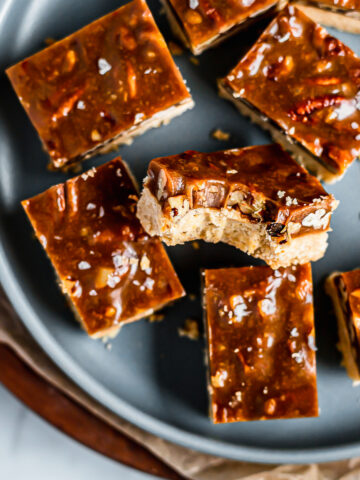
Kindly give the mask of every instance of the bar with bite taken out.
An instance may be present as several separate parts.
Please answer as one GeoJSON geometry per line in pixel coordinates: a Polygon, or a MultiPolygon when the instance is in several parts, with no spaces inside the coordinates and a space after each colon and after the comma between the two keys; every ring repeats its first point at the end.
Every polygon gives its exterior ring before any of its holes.
{"type": "Polygon", "coordinates": [[[145,230],[151,235],[159,236],[168,246],[199,239],[214,243],[223,241],[267,262],[273,268],[317,260],[325,254],[331,216],[338,202],[325,191],[319,181],[300,166],[277,144],[207,153],[191,151],[176,155],[155,159],[150,162],[142,193],[138,203],[137,214],[145,230]]]}

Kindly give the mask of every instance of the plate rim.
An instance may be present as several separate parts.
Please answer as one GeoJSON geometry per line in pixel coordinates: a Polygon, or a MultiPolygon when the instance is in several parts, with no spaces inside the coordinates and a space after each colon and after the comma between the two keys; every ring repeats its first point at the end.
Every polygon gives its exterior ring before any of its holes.
{"type": "MultiPolygon", "coordinates": [[[[160,420],[144,412],[117,396],[86,372],[63,348],[50,333],[31,305],[31,300],[24,293],[11,266],[4,239],[3,225],[0,224],[0,282],[14,309],[34,339],[59,369],[92,398],[115,414],[142,429],[175,444],[207,454],[239,461],[274,464],[291,463],[299,464],[310,463],[321,463],[329,461],[341,460],[360,455],[360,440],[343,444],[305,449],[273,449],[269,448],[234,444],[219,440],[207,438],[201,435],[190,432],[160,420]]],[[[4,23],[15,0],[0,0],[0,28],[4,23]]]]}

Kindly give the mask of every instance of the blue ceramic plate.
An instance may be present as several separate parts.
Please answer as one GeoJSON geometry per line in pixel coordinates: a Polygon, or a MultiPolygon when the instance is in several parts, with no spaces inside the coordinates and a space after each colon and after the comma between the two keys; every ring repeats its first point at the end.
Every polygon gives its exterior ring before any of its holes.
{"type": "MultiPolygon", "coordinates": [[[[177,331],[187,317],[201,318],[199,271],[201,267],[245,266],[257,262],[230,246],[201,244],[199,251],[188,245],[170,248],[169,253],[187,291],[197,294],[196,302],[186,298],[167,309],[164,322],[152,324],[145,320],[124,327],[112,344],[112,351],[107,350],[102,342],[90,340],[82,331],[68,308],[56,284],[52,269],[39,243],[34,240],[30,226],[19,204],[20,200],[33,195],[66,178],[65,174],[46,171],[47,158],[33,129],[4,74],[5,68],[44,47],[44,39],[48,37],[60,38],[119,6],[120,0],[0,0],[0,274],[2,283],[22,319],[36,340],[63,371],[92,396],[122,417],[155,434],[179,444],[216,455],[257,462],[310,462],[332,460],[360,454],[360,388],[354,388],[340,364],[340,357],[336,349],[336,326],[322,288],[322,281],[327,274],[336,269],[350,269],[360,264],[360,187],[359,162],[353,165],[343,181],[327,189],[342,201],[334,216],[329,248],[325,257],[314,265],[319,400],[322,414],[318,419],[253,422],[213,426],[207,416],[207,398],[203,357],[204,343],[179,337],[177,331]]],[[[150,131],[136,140],[133,146],[121,148],[121,152],[140,181],[145,174],[147,164],[152,158],[191,149],[207,151],[270,142],[269,137],[238,114],[231,104],[219,98],[216,91],[216,78],[225,74],[257,36],[256,31],[231,38],[225,45],[201,55],[198,65],[194,65],[187,54],[175,58],[195,98],[196,108],[171,122],[169,126],[150,131]],[[208,135],[216,126],[231,133],[231,141],[220,143],[208,135]]],[[[165,37],[171,38],[166,20],[160,13],[160,5],[154,0],[150,6],[165,37]]],[[[336,32],[337,36],[360,54],[360,37],[336,32]]],[[[85,168],[105,162],[115,155],[110,154],[85,162],[85,168]]]]}

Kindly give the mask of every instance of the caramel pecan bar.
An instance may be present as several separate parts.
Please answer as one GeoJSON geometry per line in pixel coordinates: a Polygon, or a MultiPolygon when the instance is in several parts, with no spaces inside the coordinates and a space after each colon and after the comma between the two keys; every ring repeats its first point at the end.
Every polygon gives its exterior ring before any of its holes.
{"type": "Polygon", "coordinates": [[[334,181],[342,177],[346,170],[359,155],[360,151],[360,59],[347,47],[294,7],[290,6],[283,10],[264,32],[255,44],[231,72],[219,82],[220,94],[233,102],[239,110],[271,133],[274,139],[280,143],[309,169],[326,181],[334,181]]]}
{"type": "Polygon", "coordinates": [[[223,241],[265,261],[274,268],[316,260],[323,256],[327,246],[327,239],[331,215],[337,204],[333,196],[326,193],[318,180],[309,174],[278,145],[274,144],[208,153],[191,151],[168,157],[154,159],[150,163],[142,194],[138,204],[137,214],[145,230],[151,235],[159,236],[169,246],[197,239],[213,242],[223,241]]]}
{"type": "Polygon", "coordinates": [[[261,18],[275,13],[285,2],[282,0],[257,0],[249,1],[243,0],[234,2],[229,0],[162,0],[167,15],[171,26],[176,36],[183,42],[186,47],[190,48],[193,54],[198,55],[207,49],[217,45],[230,36],[243,29],[248,27],[261,18]]]}
{"type": "Polygon", "coordinates": [[[204,316],[208,342],[210,413],[214,423],[227,423],[236,421],[263,420],[318,416],[313,304],[311,266],[308,264],[274,271],[267,266],[204,270],[204,316]]]}
{"type": "Polygon", "coordinates": [[[360,33],[360,0],[300,0],[295,2],[296,7],[303,11],[307,15],[315,21],[324,25],[337,28],[337,29],[354,33],[360,33]]]}
{"type": "Polygon", "coordinates": [[[68,298],[76,316],[89,335],[95,337],[114,335],[122,325],[149,315],[169,302],[184,295],[184,291],[161,243],[158,239],[149,237],[143,229],[135,215],[137,199],[137,192],[130,174],[122,160],[118,158],[98,168],[93,168],[85,173],[66,182],[52,187],[43,193],[22,202],[24,208],[40,241],[55,269],[62,291],[68,298]]]}
{"type": "Polygon", "coordinates": [[[159,126],[193,106],[193,101],[144,0],[135,0],[94,22],[73,34],[8,69],[7,74],[23,106],[37,131],[54,167],[59,168],[71,163],[108,150],[115,145],[129,143],[136,136],[150,128],[159,126]]]}
{"type": "Polygon", "coordinates": [[[360,269],[347,272],[333,272],[327,279],[325,287],[328,294],[331,297],[337,319],[338,327],[339,342],[338,347],[342,354],[343,362],[348,374],[353,381],[355,385],[360,383],[360,269]]]}

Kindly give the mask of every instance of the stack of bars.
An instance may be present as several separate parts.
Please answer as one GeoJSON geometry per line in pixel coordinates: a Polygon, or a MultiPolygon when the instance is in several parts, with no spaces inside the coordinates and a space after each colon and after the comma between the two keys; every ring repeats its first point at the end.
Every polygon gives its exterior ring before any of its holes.
{"type": "MultiPolygon", "coordinates": [[[[208,381],[211,417],[214,423],[318,416],[316,377],[313,290],[311,264],[325,255],[331,218],[339,202],[323,188],[318,178],[331,182],[340,179],[360,152],[360,112],[359,107],[360,61],[355,54],[292,5],[279,12],[255,44],[228,75],[219,81],[220,94],[234,103],[239,110],[266,129],[278,143],[208,153],[192,151],[151,160],[141,194],[130,171],[120,157],[21,202],[38,237],[54,267],[61,288],[84,329],[93,338],[116,335],[122,325],[145,317],[186,294],[161,242],[171,246],[198,239],[213,243],[224,242],[264,262],[268,265],[202,270],[204,319],[208,348],[208,381]]],[[[52,168],[63,168],[122,143],[130,143],[137,134],[166,122],[195,105],[144,0],[135,0],[7,70],[8,75],[51,160],[52,168]]],[[[256,21],[281,9],[282,1],[262,0],[236,6],[215,0],[211,10],[206,0],[165,0],[165,6],[175,32],[196,55],[256,21]]],[[[340,345],[350,377],[360,382],[360,272],[332,273],[327,282],[327,292],[332,296],[339,322],[340,345]]]]}

